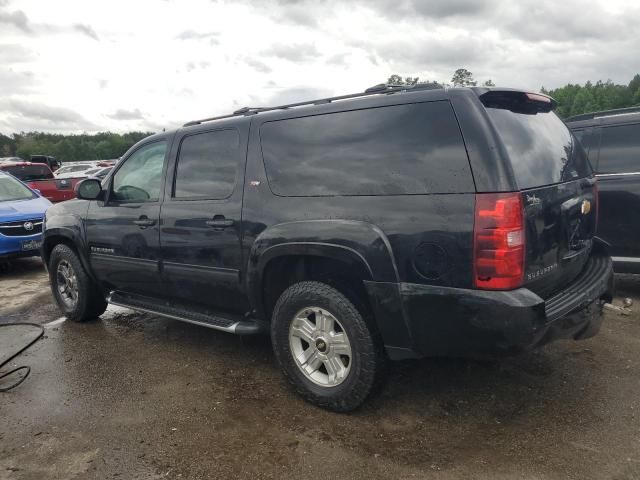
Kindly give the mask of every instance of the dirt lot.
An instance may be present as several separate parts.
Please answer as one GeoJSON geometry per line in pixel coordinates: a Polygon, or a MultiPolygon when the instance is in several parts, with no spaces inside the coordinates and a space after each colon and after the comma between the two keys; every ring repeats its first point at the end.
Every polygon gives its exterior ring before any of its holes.
{"type": "MultiPolygon", "coordinates": [[[[640,315],[625,316],[609,313],[601,334],[584,342],[558,342],[539,352],[496,362],[429,360],[393,364],[386,388],[357,413],[342,415],[328,413],[304,403],[288,387],[275,364],[267,338],[244,339],[165,319],[111,307],[101,320],[83,324],[62,323],[46,328],[45,337],[18,360],[34,369],[29,380],[10,393],[0,393],[0,479],[85,478],[153,479],[158,478],[304,478],[579,479],[640,479],[640,315]]],[[[44,324],[60,318],[48,293],[36,293],[47,281],[37,262],[21,262],[12,273],[0,273],[0,322],[23,320],[44,324]],[[28,282],[25,296],[15,289],[16,282],[28,282]]],[[[627,278],[619,282],[623,295],[633,296],[640,312],[640,281],[627,278]]]]}

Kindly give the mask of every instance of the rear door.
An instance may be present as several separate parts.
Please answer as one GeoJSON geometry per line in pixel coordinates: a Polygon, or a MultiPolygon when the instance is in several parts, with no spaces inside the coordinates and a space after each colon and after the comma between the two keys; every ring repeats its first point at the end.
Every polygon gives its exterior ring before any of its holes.
{"type": "Polygon", "coordinates": [[[187,302],[212,310],[232,313],[245,312],[247,307],[246,297],[241,292],[240,274],[241,258],[241,218],[244,171],[248,132],[248,122],[237,126],[212,130],[188,131],[176,139],[173,157],[175,161],[167,183],[166,196],[161,215],[161,242],[164,285],[166,296],[182,302],[187,302]]]}
{"type": "Polygon", "coordinates": [[[585,151],[561,120],[551,111],[552,103],[541,96],[532,96],[519,92],[511,92],[502,98],[495,92],[490,92],[488,98],[484,95],[480,97],[498,134],[512,168],[515,183],[521,192],[525,213],[526,250],[524,284],[529,288],[545,298],[563,287],[580,273],[589,257],[596,228],[597,210],[597,189],[594,176],[585,151]]]}

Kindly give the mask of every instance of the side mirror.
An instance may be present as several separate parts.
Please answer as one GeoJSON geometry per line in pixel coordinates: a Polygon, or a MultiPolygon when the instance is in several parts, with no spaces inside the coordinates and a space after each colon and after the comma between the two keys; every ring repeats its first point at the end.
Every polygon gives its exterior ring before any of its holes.
{"type": "Polygon", "coordinates": [[[88,178],[81,181],[77,184],[75,190],[77,199],[91,200],[95,200],[99,199],[102,195],[102,189],[100,181],[92,178],[88,178]]]}

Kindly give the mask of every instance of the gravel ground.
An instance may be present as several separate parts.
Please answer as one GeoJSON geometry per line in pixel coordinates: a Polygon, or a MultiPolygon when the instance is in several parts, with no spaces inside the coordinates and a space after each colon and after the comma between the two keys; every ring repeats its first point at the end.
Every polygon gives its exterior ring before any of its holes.
{"type": "MultiPolygon", "coordinates": [[[[111,307],[101,320],[82,324],[62,323],[46,328],[45,337],[17,360],[34,370],[25,383],[9,393],[0,393],[0,479],[66,479],[247,478],[304,479],[308,478],[570,479],[640,479],[640,314],[625,316],[609,311],[601,333],[591,340],[557,342],[539,351],[500,361],[430,360],[393,363],[386,386],[359,411],[346,415],[332,414],[308,405],[293,393],[278,370],[266,338],[242,338],[178,322],[111,307]]],[[[13,271],[0,273],[0,322],[29,321],[44,324],[60,317],[46,288],[46,275],[36,261],[19,262],[13,271]],[[4,287],[16,281],[29,282],[28,295],[4,287]]],[[[640,280],[621,276],[618,294],[636,299],[634,309],[640,311],[640,280]]]]}

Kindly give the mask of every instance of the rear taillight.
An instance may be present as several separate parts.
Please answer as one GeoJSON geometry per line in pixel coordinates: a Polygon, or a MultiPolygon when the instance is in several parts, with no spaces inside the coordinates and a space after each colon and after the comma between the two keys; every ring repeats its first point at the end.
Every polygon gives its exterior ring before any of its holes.
{"type": "Polygon", "coordinates": [[[525,96],[526,96],[528,100],[538,102],[546,103],[550,103],[552,102],[551,98],[547,96],[542,94],[532,93],[526,93],[525,96]]]}
{"type": "Polygon", "coordinates": [[[474,284],[476,288],[491,290],[506,290],[518,288],[522,285],[523,281],[525,250],[525,237],[523,217],[523,206],[520,193],[491,193],[489,194],[476,194],[474,237],[474,284]]]}

